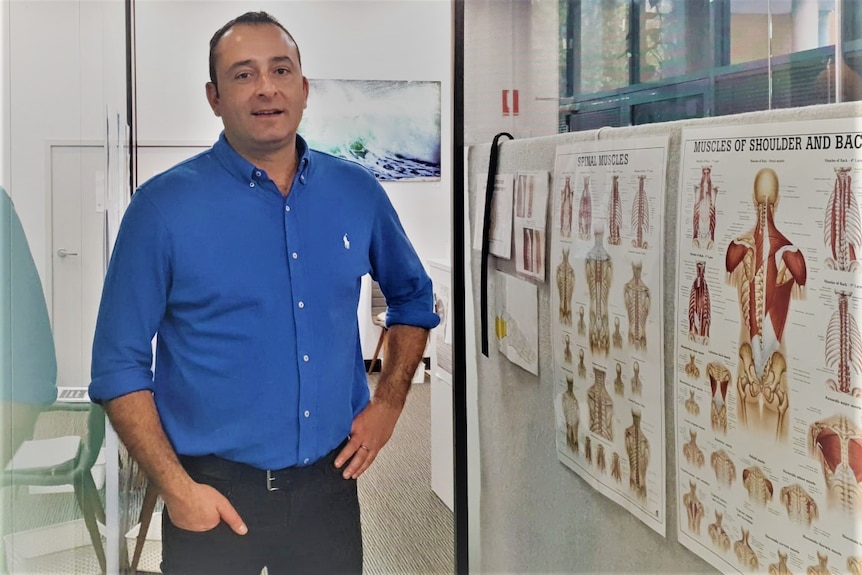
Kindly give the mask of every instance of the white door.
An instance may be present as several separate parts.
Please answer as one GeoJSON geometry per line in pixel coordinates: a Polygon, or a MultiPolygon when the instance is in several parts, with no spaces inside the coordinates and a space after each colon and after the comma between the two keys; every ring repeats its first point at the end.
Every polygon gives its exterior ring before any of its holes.
{"type": "Polygon", "coordinates": [[[104,195],[105,169],[105,156],[103,146],[69,145],[55,145],[50,147],[51,265],[51,308],[58,367],[58,387],[85,387],[89,385],[92,341],[104,275],[105,231],[104,195]]]}

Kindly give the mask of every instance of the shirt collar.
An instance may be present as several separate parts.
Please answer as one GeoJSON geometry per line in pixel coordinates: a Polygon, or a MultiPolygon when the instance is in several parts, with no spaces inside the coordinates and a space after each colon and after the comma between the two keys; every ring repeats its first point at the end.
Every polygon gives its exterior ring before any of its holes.
{"type": "MultiPolygon", "coordinates": [[[[224,131],[222,131],[217,142],[213,145],[212,149],[217,158],[230,173],[243,181],[258,180],[263,171],[255,166],[237,153],[226,139],[224,131]]],[[[311,159],[310,150],[305,140],[297,133],[296,138],[296,146],[298,154],[297,176],[301,176],[303,183],[308,172],[311,159]]]]}

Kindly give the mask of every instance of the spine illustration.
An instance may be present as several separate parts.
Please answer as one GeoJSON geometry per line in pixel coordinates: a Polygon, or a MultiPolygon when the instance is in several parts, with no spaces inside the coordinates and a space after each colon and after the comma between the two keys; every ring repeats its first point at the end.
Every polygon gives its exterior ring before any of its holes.
{"type": "Polygon", "coordinates": [[[578,231],[580,239],[585,240],[589,240],[592,232],[592,207],[589,177],[584,177],[584,183],[581,196],[579,200],[578,223],[578,231]]]}
{"type": "Polygon", "coordinates": [[[583,349],[579,349],[578,353],[579,359],[577,369],[579,378],[584,379],[586,378],[586,367],[584,362],[585,356],[583,349]]]}
{"type": "Polygon", "coordinates": [[[749,543],[749,531],[743,528],[741,531],[741,539],[734,543],[734,552],[740,564],[754,571],[759,570],[759,562],[756,554],[749,543]]]}
{"type": "Polygon", "coordinates": [[[828,325],[825,339],[826,357],[826,365],[837,369],[837,381],[831,379],[826,382],[830,389],[862,398],[862,388],[856,387],[851,389],[851,370],[857,374],[862,372],[862,338],[854,315],[850,312],[849,303],[851,292],[841,291],[835,291],[838,298],[838,309],[834,312],[828,325]]]}
{"type": "Polygon", "coordinates": [[[631,390],[633,395],[638,395],[638,396],[642,394],[642,383],[639,376],[639,363],[636,361],[634,361],[632,367],[633,371],[633,375],[630,381],[631,390]]]}
{"type": "Polygon", "coordinates": [[[608,312],[608,295],[610,291],[613,267],[611,258],[603,246],[604,230],[598,227],[594,233],[594,245],[586,256],[585,267],[588,290],[590,299],[589,322],[589,336],[590,348],[593,353],[599,352],[608,354],[610,345],[610,336],[608,312]]]}
{"type": "Polygon", "coordinates": [[[714,546],[721,550],[722,552],[726,552],[730,549],[731,543],[728,535],[722,525],[723,519],[723,513],[715,510],[715,522],[708,526],[708,534],[714,546]]]}
{"type": "Polygon", "coordinates": [[[697,380],[700,376],[700,369],[697,365],[694,353],[690,353],[690,361],[686,364],[684,369],[686,374],[690,377],[697,380]]]}
{"type": "Polygon", "coordinates": [[[814,423],[809,427],[808,442],[809,451],[821,464],[829,502],[834,506],[848,513],[862,513],[862,487],[860,483],[862,477],[862,431],[844,415],[837,415],[814,423]]]}
{"type": "Polygon", "coordinates": [[[690,438],[683,446],[683,454],[687,462],[692,465],[699,468],[705,464],[705,460],[703,452],[697,444],[697,432],[689,430],[690,438]]]}
{"type": "Polygon", "coordinates": [[[713,469],[716,479],[720,485],[731,486],[735,479],[735,475],[736,469],[735,465],[726,452],[722,449],[712,453],[710,458],[711,468],[713,469]]]}
{"type": "Polygon", "coordinates": [[[713,186],[711,180],[711,167],[703,167],[700,184],[695,187],[695,194],[696,198],[693,217],[693,245],[698,248],[711,249],[713,245],[715,236],[716,210],[716,197],[719,189],[713,186]]]}
{"type": "Polygon", "coordinates": [[[806,571],[806,575],[831,575],[828,566],[828,555],[822,554],[818,551],[816,553],[818,561],[818,565],[811,565],[807,567],[806,571]]]}
{"type": "Polygon", "coordinates": [[[793,575],[787,565],[788,553],[783,553],[777,549],[778,563],[773,563],[768,566],[768,571],[769,575],[793,575]]]}
{"type": "Polygon", "coordinates": [[[598,470],[603,473],[606,471],[606,462],[605,449],[603,444],[598,444],[596,451],[596,465],[598,470]]]}
{"type": "Polygon", "coordinates": [[[650,291],[647,285],[642,281],[642,262],[632,262],[632,278],[624,285],[624,301],[628,318],[628,342],[634,349],[643,350],[647,347],[646,324],[650,308],[650,291]]]}
{"type": "Polygon", "coordinates": [[[686,411],[693,416],[697,416],[700,412],[700,408],[696,401],[695,396],[695,390],[690,390],[688,399],[685,400],[684,406],[686,411]]]}
{"type": "Polygon", "coordinates": [[[575,278],[573,269],[569,262],[569,249],[563,249],[562,254],[562,260],[556,269],[556,280],[560,302],[559,307],[559,319],[562,324],[572,326],[572,297],[574,289],[575,278]]]}
{"type": "Polygon", "coordinates": [[[728,369],[721,364],[716,362],[712,362],[707,365],[707,375],[709,379],[711,388],[710,418],[712,429],[723,433],[727,433],[727,404],[726,400],[728,387],[731,379],[731,375],[728,369]]]}
{"type": "Polygon", "coordinates": [[[594,384],[588,389],[587,397],[589,416],[589,427],[590,431],[599,435],[609,441],[613,441],[613,401],[606,389],[605,384],[605,380],[606,374],[604,370],[594,367],[594,384]]]}
{"type": "Polygon", "coordinates": [[[649,233],[650,228],[649,217],[649,201],[644,186],[646,176],[638,175],[639,183],[639,188],[633,203],[631,219],[631,225],[632,231],[635,235],[632,245],[637,248],[647,249],[648,244],[643,236],[649,233]]]}
{"type": "Polygon", "coordinates": [[[688,310],[689,332],[689,339],[697,343],[708,344],[711,320],[711,304],[709,290],[705,275],[706,267],[706,261],[697,261],[696,266],[696,277],[690,289],[688,310]]]}
{"type": "Polygon", "coordinates": [[[613,341],[613,347],[617,349],[621,349],[623,345],[623,337],[620,331],[620,322],[619,317],[614,317],[614,332],[612,337],[613,341]]]}
{"type": "Polygon", "coordinates": [[[621,239],[620,235],[622,224],[622,205],[619,188],[619,176],[615,175],[612,178],[612,185],[608,209],[609,234],[608,245],[620,245],[621,239]]]}
{"type": "Polygon", "coordinates": [[[813,497],[799,484],[794,484],[782,488],[779,495],[779,500],[784,507],[790,520],[801,525],[810,526],[812,522],[819,517],[819,513],[817,504],[813,497]]]}
{"type": "Polygon", "coordinates": [[[624,392],[625,386],[622,376],[622,366],[618,361],[615,368],[616,372],[616,376],[614,382],[614,390],[615,394],[620,396],[624,396],[624,392]]]}
{"type": "Polygon", "coordinates": [[[689,481],[690,491],[683,495],[683,504],[686,510],[688,530],[693,533],[699,535],[701,523],[705,512],[704,507],[697,495],[696,490],[696,483],[689,481]]]}
{"type": "Polygon", "coordinates": [[[566,376],[567,389],[562,396],[562,407],[566,428],[566,442],[569,449],[576,454],[579,452],[579,444],[578,440],[579,422],[580,415],[579,410],[579,403],[573,392],[573,378],[570,376],[566,376]]]}
{"type": "Polygon", "coordinates": [[[824,239],[826,246],[830,248],[832,257],[825,260],[828,268],[843,271],[855,271],[860,267],[856,257],[857,251],[862,243],[862,227],[857,202],[851,188],[852,180],[849,167],[835,168],[836,178],[832,193],[829,198],[824,219],[824,239]]]}
{"type": "Polygon", "coordinates": [[[646,475],[650,457],[649,441],[644,435],[640,427],[641,415],[639,411],[631,410],[633,424],[625,430],[625,446],[629,462],[630,471],[629,478],[629,487],[636,496],[643,500],[647,497],[646,475]]]}
{"type": "Polygon", "coordinates": [[[560,233],[561,237],[570,239],[572,231],[573,207],[573,191],[570,182],[570,177],[566,176],[564,187],[561,193],[560,233]]]}
{"type": "Polygon", "coordinates": [[[622,477],[621,474],[621,466],[619,453],[615,452],[612,454],[611,467],[611,475],[617,483],[621,482],[622,477]]]}
{"type": "Polygon", "coordinates": [[[742,482],[748,494],[749,499],[760,506],[765,506],[772,500],[774,489],[772,482],[769,480],[758,466],[753,466],[743,470],[742,475],[742,482]]]}

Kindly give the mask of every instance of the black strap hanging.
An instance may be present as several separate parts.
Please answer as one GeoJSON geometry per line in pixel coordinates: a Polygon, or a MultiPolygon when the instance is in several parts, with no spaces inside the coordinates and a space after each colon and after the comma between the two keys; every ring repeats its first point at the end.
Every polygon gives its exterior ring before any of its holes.
{"type": "Polygon", "coordinates": [[[488,344],[488,273],[487,269],[489,250],[491,212],[498,164],[499,148],[498,143],[501,136],[510,139],[515,139],[512,135],[506,132],[496,134],[492,141],[485,195],[481,256],[481,276],[480,297],[481,319],[481,343],[483,356],[489,357],[488,344]]]}

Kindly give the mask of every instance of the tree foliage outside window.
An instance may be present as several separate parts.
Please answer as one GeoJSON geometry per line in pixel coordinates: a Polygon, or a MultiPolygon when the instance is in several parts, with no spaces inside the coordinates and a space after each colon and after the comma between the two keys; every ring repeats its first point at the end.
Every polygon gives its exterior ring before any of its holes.
{"type": "Polygon", "coordinates": [[[612,90],[629,84],[629,61],[630,55],[627,45],[627,39],[629,32],[629,14],[630,4],[629,0],[583,0],[581,4],[581,21],[580,67],[581,93],[588,93],[612,90]]]}

